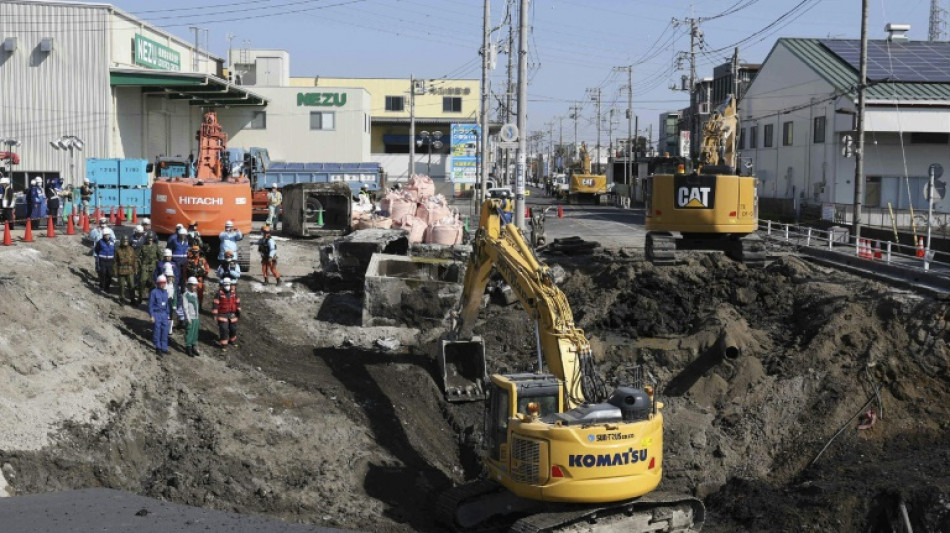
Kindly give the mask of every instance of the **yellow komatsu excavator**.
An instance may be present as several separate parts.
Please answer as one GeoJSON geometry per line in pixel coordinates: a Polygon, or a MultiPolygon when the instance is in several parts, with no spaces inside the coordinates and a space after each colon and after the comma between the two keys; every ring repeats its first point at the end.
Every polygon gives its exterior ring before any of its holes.
{"type": "Polygon", "coordinates": [[[700,249],[723,250],[733,259],[755,265],[762,265],[765,260],[765,250],[761,240],[754,234],[758,227],[758,214],[757,177],[737,175],[734,142],[738,124],[735,101],[731,97],[714,112],[704,129],[702,143],[700,167],[697,172],[687,173],[681,170],[671,174],[658,174],[648,177],[646,184],[646,227],[647,233],[645,247],[647,258],[655,264],[671,264],[676,261],[676,249],[700,249]],[[680,238],[674,237],[673,232],[679,232],[680,238]]]}
{"type": "Polygon", "coordinates": [[[503,223],[501,201],[490,199],[484,205],[464,281],[463,293],[452,334],[442,342],[441,367],[448,401],[487,399],[484,451],[485,479],[443,492],[438,502],[439,519],[456,530],[482,529],[502,524],[517,532],[557,531],[581,522],[587,531],[595,531],[599,520],[613,531],[698,531],[702,526],[705,511],[702,502],[692,497],[655,492],[663,472],[663,417],[652,386],[634,383],[616,388],[609,396],[603,378],[596,373],[590,345],[582,330],[576,327],[567,298],[553,281],[548,267],[541,263],[515,224],[503,223]],[[505,279],[535,323],[539,367],[537,372],[485,376],[485,344],[472,331],[485,288],[494,269],[505,279]]]}

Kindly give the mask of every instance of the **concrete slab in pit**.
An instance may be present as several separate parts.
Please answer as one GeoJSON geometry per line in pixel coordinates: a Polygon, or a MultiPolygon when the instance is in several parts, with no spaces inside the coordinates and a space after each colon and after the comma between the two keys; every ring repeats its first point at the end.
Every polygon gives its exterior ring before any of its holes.
{"type": "Polygon", "coordinates": [[[362,319],[363,326],[382,326],[437,327],[446,324],[451,312],[457,307],[461,294],[464,262],[444,259],[381,254],[374,254],[367,269],[364,284],[364,299],[362,319]]]}
{"type": "Polygon", "coordinates": [[[339,273],[344,276],[353,276],[356,280],[364,275],[373,255],[377,253],[398,254],[408,254],[409,247],[408,232],[404,230],[382,229],[367,229],[356,231],[345,237],[337,240],[321,249],[321,262],[324,272],[331,273],[339,273]]]}

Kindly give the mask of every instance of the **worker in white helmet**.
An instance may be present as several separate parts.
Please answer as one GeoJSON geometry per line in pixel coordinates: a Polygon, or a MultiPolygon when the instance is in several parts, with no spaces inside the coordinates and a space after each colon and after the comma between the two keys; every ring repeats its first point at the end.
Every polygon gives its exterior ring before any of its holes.
{"type": "Polygon", "coordinates": [[[151,323],[154,324],[153,333],[153,342],[156,352],[159,357],[168,353],[168,340],[172,316],[171,312],[172,308],[166,290],[167,280],[163,274],[156,278],[156,287],[150,292],[148,310],[151,323]]]}
{"type": "Polygon", "coordinates": [[[185,327],[185,353],[193,357],[198,357],[197,345],[200,327],[200,303],[197,292],[198,280],[196,277],[189,277],[186,282],[186,291],[182,294],[181,305],[185,327]]]}
{"type": "Polygon", "coordinates": [[[8,177],[0,178],[0,222],[8,222],[12,225],[14,221],[14,217],[15,197],[13,188],[8,177]]]}
{"type": "Polygon", "coordinates": [[[87,215],[89,214],[89,206],[91,202],[94,193],[94,189],[90,182],[89,178],[85,178],[81,187],[80,188],[80,197],[83,213],[87,215]]]}
{"type": "Polygon", "coordinates": [[[277,183],[273,183],[270,191],[267,196],[268,206],[268,215],[266,224],[276,231],[282,202],[282,194],[279,189],[277,183]]]}
{"type": "Polygon", "coordinates": [[[220,245],[218,259],[220,261],[224,261],[226,252],[231,251],[236,262],[239,259],[237,242],[243,240],[244,237],[242,232],[234,227],[233,221],[228,220],[225,225],[225,229],[219,236],[220,245]]]}
{"type": "Polygon", "coordinates": [[[146,217],[141,220],[141,224],[143,228],[144,236],[152,236],[152,242],[156,244],[160,242],[157,234],[153,231],[151,227],[151,223],[150,219],[146,217]]]}

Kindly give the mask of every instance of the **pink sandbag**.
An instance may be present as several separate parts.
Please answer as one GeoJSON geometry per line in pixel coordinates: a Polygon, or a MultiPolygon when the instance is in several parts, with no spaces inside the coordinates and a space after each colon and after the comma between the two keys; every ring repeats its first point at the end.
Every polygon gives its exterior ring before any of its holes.
{"type": "Polygon", "coordinates": [[[441,219],[433,225],[428,228],[426,239],[428,243],[443,245],[456,245],[461,243],[463,231],[463,225],[457,218],[450,216],[441,219]]]}
{"type": "Polygon", "coordinates": [[[417,211],[417,204],[412,200],[402,197],[397,197],[391,201],[388,211],[390,216],[394,220],[402,221],[405,217],[415,215],[417,211]]]}
{"type": "Polygon", "coordinates": [[[445,202],[444,198],[440,195],[428,198],[426,201],[420,203],[415,215],[427,221],[427,224],[431,225],[444,218],[451,216],[451,211],[445,202]]]}
{"type": "Polygon", "coordinates": [[[414,216],[409,216],[402,220],[400,226],[404,229],[408,229],[409,233],[409,239],[410,243],[423,243],[428,225],[425,220],[419,218],[414,216]]]}
{"type": "Polygon", "coordinates": [[[389,229],[392,225],[392,219],[388,217],[383,217],[364,215],[360,217],[357,225],[357,229],[389,229]]]}
{"type": "Polygon", "coordinates": [[[432,180],[429,176],[421,174],[414,174],[410,179],[408,183],[408,188],[417,190],[419,195],[419,199],[423,199],[435,195],[435,186],[432,180]]]}

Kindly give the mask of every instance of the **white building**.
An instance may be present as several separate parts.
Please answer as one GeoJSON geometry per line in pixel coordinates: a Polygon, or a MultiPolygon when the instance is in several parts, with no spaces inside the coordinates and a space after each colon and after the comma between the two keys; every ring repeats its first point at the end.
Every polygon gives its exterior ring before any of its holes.
{"type": "MultiPolygon", "coordinates": [[[[759,193],[762,198],[786,199],[800,204],[853,204],[855,159],[842,153],[849,139],[856,140],[856,123],[859,40],[782,38],[777,41],[745,95],[741,110],[739,149],[744,174],[751,169],[760,180],[759,193]]],[[[886,40],[870,41],[868,87],[867,92],[865,168],[865,206],[869,209],[904,209],[911,205],[916,209],[926,208],[924,189],[931,163],[950,167],[950,42],[910,42],[895,33],[886,40]]],[[[944,181],[937,182],[937,210],[950,212],[950,200],[946,200],[944,181]]]]}
{"type": "Polygon", "coordinates": [[[197,151],[195,136],[201,122],[203,109],[215,108],[233,147],[265,147],[274,159],[320,162],[360,162],[369,160],[370,99],[364,89],[322,87],[312,91],[289,86],[289,59],[285,52],[260,53],[241,64],[244,86],[231,83],[224,78],[223,60],[108,4],[54,1],[5,0],[0,3],[0,139],[19,141],[19,146],[0,144],[0,150],[12,146],[22,161],[14,170],[15,185],[22,187],[24,174],[60,174],[66,183],[78,184],[85,175],[84,158],[140,158],[152,160],[159,155],[186,155],[197,151]],[[68,153],[54,149],[49,142],[64,135],[76,136],[83,141],[83,151],[68,153]],[[70,176],[70,154],[75,157],[75,174],[70,176]]]}

